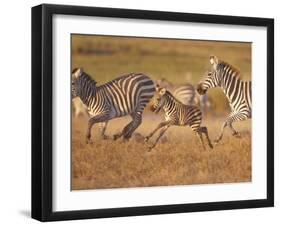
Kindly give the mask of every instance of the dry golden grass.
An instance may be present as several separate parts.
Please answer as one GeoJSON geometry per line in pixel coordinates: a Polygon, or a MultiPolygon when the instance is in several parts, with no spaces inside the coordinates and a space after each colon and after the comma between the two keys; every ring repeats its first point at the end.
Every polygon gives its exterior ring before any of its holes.
{"type": "MultiPolygon", "coordinates": [[[[72,152],[72,189],[87,189],[110,188],[133,187],[153,186],[176,185],[199,184],[213,183],[246,182],[251,181],[251,126],[250,121],[242,122],[234,125],[242,134],[242,138],[235,138],[231,136],[229,131],[226,131],[224,138],[213,150],[209,149],[203,150],[200,145],[196,136],[189,127],[172,127],[166,132],[167,142],[159,144],[150,152],[147,151],[147,144],[143,143],[142,137],[135,136],[128,142],[108,140],[102,140],[98,138],[98,129],[95,125],[93,129],[94,144],[85,144],[86,119],[81,117],[78,119],[73,119],[72,152]]],[[[136,132],[146,136],[162,119],[161,117],[153,115],[149,113],[145,113],[143,123],[136,132]]],[[[218,134],[223,118],[212,118],[203,123],[208,127],[211,139],[214,139],[218,134]]],[[[129,122],[130,118],[121,118],[110,121],[107,133],[110,137],[116,132],[121,129],[129,122]]]]}
{"type": "MultiPolygon", "coordinates": [[[[94,144],[85,144],[86,118],[82,118],[72,120],[72,189],[89,189],[127,187],[177,185],[213,183],[242,182],[251,181],[251,121],[237,123],[233,126],[244,135],[240,139],[232,137],[228,129],[221,143],[212,150],[202,150],[195,134],[187,127],[174,127],[169,129],[166,134],[167,142],[158,145],[150,153],[140,136],[133,137],[129,142],[102,140],[97,137],[97,126],[93,128],[94,144]]],[[[205,71],[210,68],[209,55],[215,55],[236,67],[241,71],[243,79],[251,80],[251,43],[219,42],[211,41],[173,40],[101,36],[72,35],[72,67],[82,67],[100,84],[107,82],[123,74],[134,72],[142,72],[154,79],[164,78],[176,84],[191,83],[197,85],[205,71]]],[[[222,91],[217,88],[207,92],[212,106],[212,111],[203,123],[208,127],[210,136],[212,140],[217,137],[222,123],[229,111],[228,101],[222,91]]],[[[145,136],[161,121],[160,117],[145,111],[143,122],[136,132],[145,136]]],[[[110,121],[107,135],[112,135],[123,128],[129,122],[130,117],[110,121]]]]}

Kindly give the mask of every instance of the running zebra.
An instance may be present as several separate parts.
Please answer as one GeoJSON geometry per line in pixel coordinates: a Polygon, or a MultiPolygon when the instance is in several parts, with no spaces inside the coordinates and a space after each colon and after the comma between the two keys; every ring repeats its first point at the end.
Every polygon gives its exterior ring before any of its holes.
{"type": "Polygon", "coordinates": [[[197,90],[200,95],[205,94],[209,88],[220,87],[223,91],[228,99],[231,108],[231,112],[225,121],[222,126],[220,135],[215,141],[216,144],[222,139],[225,127],[227,126],[231,129],[233,136],[239,136],[238,132],[233,128],[232,123],[238,121],[247,120],[245,119],[251,118],[252,111],[251,88],[251,81],[242,81],[240,78],[240,72],[235,68],[229,64],[225,62],[220,60],[215,56],[210,56],[210,62],[213,68],[213,71],[208,71],[206,76],[203,79],[198,85],[197,90]]]}
{"type": "Polygon", "coordinates": [[[149,151],[150,150],[155,147],[158,141],[168,128],[173,125],[180,126],[190,126],[193,131],[197,134],[204,149],[205,147],[203,140],[202,134],[205,134],[210,148],[214,148],[213,147],[209,138],[207,128],[205,127],[201,127],[202,117],[201,111],[198,107],[194,106],[184,105],[179,101],[168,91],[164,88],[160,88],[159,86],[156,86],[156,93],[153,99],[153,103],[151,107],[152,111],[158,113],[162,109],[165,114],[165,121],[160,123],[145,139],[146,142],[153,136],[155,132],[162,128],[160,132],[153,145],[149,147],[149,151]]]}
{"type": "MultiPolygon", "coordinates": [[[[78,118],[79,116],[83,116],[88,119],[90,116],[87,108],[79,97],[77,97],[72,99],[72,104],[73,114],[74,118],[78,118]]],[[[100,122],[102,123],[98,123],[98,126],[100,133],[101,138],[105,139],[109,138],[105,135],[105,132],[108,122],[100,122]]]]}
{"type": "Polygon", "coordinates": [[[156,80],[156,84],[160,87],[165,88],[169,90],[170,90],[174,97],[182,103],[186,105],[194,105],[196,100],[195,99],[196,91],[193,85],[189,83],[187,83],[183,85],[177,85],[170,82],[164,78],[156,80]]]}
{"type": "Polygon", "coordinates": [[[95,123],[106,122],[111,119],[128,115],[132,116],[132,121],[119,133],[114,135],[114,141],[122,136],[125,139],[129,139],[138,126],[142,123],[142,112],[147,104],[153,96],[155,91],[155,87],[153,81],[146,75],[139,73],[134,73],[122,76],[100,86],[96,86],[96,81],[94,80],[80,68],[72,70],[72,98],[79,96],[82,101],[87,107],[91,117],[88,121],[88,127],[86,135],[86,141],[87,143],[91,142],[91,128],[95,123]]]}
{"type": "Polygon", "coordinates": [[[165,88],[171,91],[172,91],[173,96],[182,103],[186,105],[195,105],[199,107],[203,115],[204,114],[206,113],[207,109],[210,109],[211,104],[208,98],[207,94],[203,95],[199,95],[196,91],[195,87],[191,84],[187,83],[183,85],[175,85],[163,78],[156,81],[156,84],[163,88],[165,88]]]}

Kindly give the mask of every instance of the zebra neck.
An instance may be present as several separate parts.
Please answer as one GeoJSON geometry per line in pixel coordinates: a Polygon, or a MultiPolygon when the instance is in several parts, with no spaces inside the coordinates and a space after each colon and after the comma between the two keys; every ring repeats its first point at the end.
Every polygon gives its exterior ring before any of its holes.
{"type": "Polygon", "coordinates": [[[165,99],[164,100],[165,102],[163,106],[163,109],[166,114],[170,114],[178,103],[171,95],[165,95],[165,99]]]}
{"type": "Polygon", "coordinates": [[[242,81],[238,78],[234,76],[235,77],[229,78],[224,79],[224,82],[220,86],[228,99],[231,106],[232,106],[232,103],[236,100],[237,96],[239,93],[243,88],[243,81],[242,81]]]}
{"type": "Polygon", "coordinates": [[[87,106],[88,106],[92,103],[93,103],[96,97],[97,91],[98,91],[98,87],[96,87],[95,83],[90,81],[86,81],[88,82],[85,82],[83,87],[81,89],[79,93],[79,96],[83,103],[87,106]]]}

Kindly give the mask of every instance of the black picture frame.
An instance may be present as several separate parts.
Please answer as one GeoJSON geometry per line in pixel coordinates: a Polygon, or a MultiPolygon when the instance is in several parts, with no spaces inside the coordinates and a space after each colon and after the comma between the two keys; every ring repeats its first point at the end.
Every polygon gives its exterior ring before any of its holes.
{"type": "Polygon", "coordinates": [[[251,208],[274,206],[274,19],[230,16],[194,14],[171,12],[151,11],[124,9],[75,6],[57,5],[43,4],[32,8],[32,218],[42,221],[71,220],[76,219],[118,217],[127,216],[176,213],[202,211],[221,210],[251,208]],[[155,206],[83,210],[79,210],[56,212],[52,211],[52,202],[53,198],[52,193],[52,124],[52,97],[52,20],[54,14],[93,16],[102,17],[144,19],[152,20],[173,21],[219,24],[236,25],[242,25],[263,27],[267,27],[267,198],[265,199],[218,202],[188,204],[175,204],[155,206]]]}

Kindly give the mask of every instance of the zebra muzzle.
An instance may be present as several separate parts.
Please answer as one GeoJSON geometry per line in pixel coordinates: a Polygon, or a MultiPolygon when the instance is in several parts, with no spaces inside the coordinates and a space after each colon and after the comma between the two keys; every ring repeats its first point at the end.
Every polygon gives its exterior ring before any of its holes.
{"type": "Polygon", "coordinates": [[[202,85],[203,84],[198,84],[197,88],[197,92],[201,95],[207,94],[206,93],[207,89],[204,89],[202,85]]]}
{"type": "Polygon", "coordinates": [[[160,108],[153,105],[150,107],[150,108],[152,112],[158,113],[160,110],[160,108]]]}

